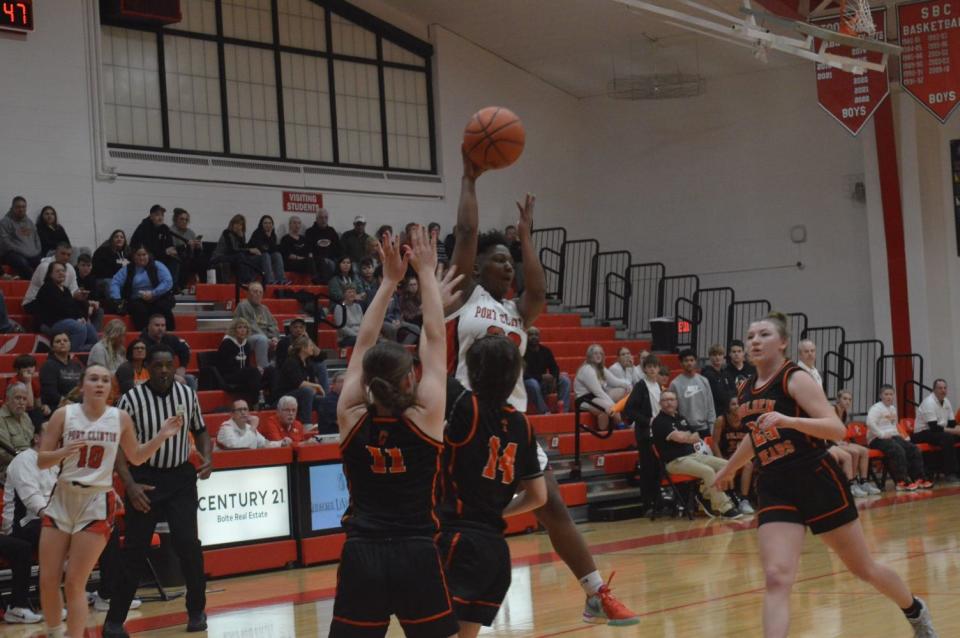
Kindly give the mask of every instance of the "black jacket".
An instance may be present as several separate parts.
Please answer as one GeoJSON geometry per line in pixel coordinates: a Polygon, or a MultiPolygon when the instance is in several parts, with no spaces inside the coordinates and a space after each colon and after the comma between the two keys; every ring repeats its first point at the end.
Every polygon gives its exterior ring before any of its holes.
{"type": "Polygon", "coordinates": [[[31,305],[31,311],[41,324],[51,327],[56,323],[64,319],[74,319],[87,318],[87,302],[75,300],[67,288],[60,288],[48,280],[41,286],[34,301],[31,305]]]}
{"type": "Polygon", "coordinates": [[[167,248],[174,247],[173,240],[169,227],[165,224],[158,226],[154,226],[148,215],[139,225],[134,232],[130,242],[131,247],[135,247],[144,246],[157,260],[165,257],[167,248]]]}
{"type": "MultiPolygon", "coordinates": [[[[162,343],[171,349],[177,357],[181,366],[185,368],[189,367],[191,351],[187,342],[167,332],[158,343],[162,343]]],[[[153,344],[157,344],[158,342],[150,338],[146,329],[144,329],[140,336],[143,341],[147,344],[148,348],[153,344]]]]}
{"type": "Polygon", "coordinates": [[[116,252],[111,246],[101,246],[93,253],[93,275],[98,279],[111,279],[118,270],[123,266],[123,262],[126,261],[126,252],[116,252]]]}
{"type": "Polygon", "coordinates": [[[653,415],[653,409],[648,388],[644,379],[635,384],[627,400],[622,415],[625,422],[633,423],[638,444],[642,441],[648,441],[651,435],[650,426],[653,415]]]}
{"type": "Polygon", "coordinates": [[[54,250],[59,243],[70,243],[69,238],[62,225],[58,225],[55,229],[51,229],[39,219],[36,224],[36,231],[41,244],[41,254],[45,255],[54,250]]]}
{"type": "Polygon", "coordinates": [[[272,233],[269,238],[258,228],[253,231],[248,242],[249,247],[259,249],[263,253],[271,253],[278,252],[279,249],[276,232],[272,233]]]}
{"type": "Polygon", "coordinates": [[[333,260],[334,262],[338,261],[342,253],[339,235],[336,230],[329,226],[322,228],[318,227],[315,222],[305,233],[305,237],[312,253],[316,259],[324,258],[333,260]]]}

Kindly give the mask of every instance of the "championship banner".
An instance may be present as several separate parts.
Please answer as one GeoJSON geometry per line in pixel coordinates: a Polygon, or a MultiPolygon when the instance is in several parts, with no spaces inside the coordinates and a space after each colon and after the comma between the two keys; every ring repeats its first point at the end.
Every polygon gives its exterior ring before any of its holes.
{"type": "Polygon", "coordinates": [[[903,49],[900,61],[902,87],[941,122],[945,122],[960,101],[960,0],[932,0],[901,5],[897,7],[899,42],[903,49]],[[957,57],[956,63],[952,63],[953,57],[957,57]]]}
{"type": "Polygon", "coordinates": [[[288,484],[288,465],[214,471],[207,480],[198,481],[198,531],[203,547],[227,544],[252,542],[265,539],[291,536],[289,491],[288,484]]]}
{"type": "MultiPolygon", "coordinates": [[[[889,93],[889,82],[886,72],[869,71],[859,76],[818,62],[816,69],[818,104],[855,137],[889,93]]],[[[883,53],[831,42],[827,42],[827,53],[882,63],[883,53]]],[[[874,10],[872,14],[876,29],[873,39],[885,41],[886,10],[874,10]]],[[[813,25],[825,29],[840,32],[840,16],[830,18],[811,21],[813,25]]],[[[817,39],[815,45],[818,49],[824,41],[817,39]]]]}
{"type": "Polygon", "coordinates": [[[312,192],[305,192],[283,191],[282,195],[283,211],[291,213],[305,213],[316,214],[323,206],[323,197],[322,193],[312,192]]]}

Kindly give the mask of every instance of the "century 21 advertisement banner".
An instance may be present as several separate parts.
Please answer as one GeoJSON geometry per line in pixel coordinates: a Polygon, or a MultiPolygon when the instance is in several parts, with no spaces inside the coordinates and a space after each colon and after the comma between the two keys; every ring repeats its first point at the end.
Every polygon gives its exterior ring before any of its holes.
{"type": "Polygon", "coordinates": [[[250,542],[265,539],[291,536],[290,513],[290,497],[288,483],[288,466],[264,467],[214,471],[207,480],[198,481],[198,526],[200,539],[204,547],[236,543],[250,542]]]}

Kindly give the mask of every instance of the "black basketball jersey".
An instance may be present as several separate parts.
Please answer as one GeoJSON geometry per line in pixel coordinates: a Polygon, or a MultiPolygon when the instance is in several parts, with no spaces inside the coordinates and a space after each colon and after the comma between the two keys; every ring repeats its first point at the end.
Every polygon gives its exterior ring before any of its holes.
{"type": "Polygon", "coordinates": [[[717,443],[719,450],[724,458],[729,458],[736,450],[742,440],[749,433],[749,429],[742,420],[738,427],[734,427],[727,416],[723,416],[724,422],[723,430],[717,443]]]}
{"type": "Polygon", "coordinates": [[[349,505],[342,518],[342,525],[349,536],[433,535],[439,528],[439,521],[436,515],[436,497],[441,468],[442,443],[433,440],[408,419],[401,417],[377,417],[367,413],[341,445],[343,468],[350,494],[349,505]]]}
{"type": "Polygon", "coordinates": [[[506,527],[501,514],[513,497],[520,481],[532,479],[542,475],[537,455],[535,435],[525,415],[508,405],[500,407],[481,404],[473,393],[463,391],[449,414],[444,446],[444,485],[441,518],[445,527],[480,526],[500,531],[506,527]]]}
{"type": "Polygon", "coordinates": [[[826,442],[791,428],[760,430],[757,425],[757,419],[762,414],[774,411],[790,416],[807,417],[788,391],[788,383],[791,376],[802,369],[791,361],[786,361],[777,373],[763,387],[755,388],[756,376],[752,377],[741,386],[739,394],[739,413],[743,425],[747,427],[762,471],[782,471],[817,464],[825,455],[826,442]]]}

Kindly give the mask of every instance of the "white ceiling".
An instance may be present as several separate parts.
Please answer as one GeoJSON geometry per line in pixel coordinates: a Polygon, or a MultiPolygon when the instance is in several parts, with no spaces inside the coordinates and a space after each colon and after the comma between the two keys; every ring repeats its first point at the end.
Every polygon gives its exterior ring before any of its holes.
{"type": "MultiPolygon", "coordinates": [[[[784,54],[771,53],[766,64],[756,59],[751,50],[688,32],[666,24],[657,16],[632,10],[611,0],[382,0],[387,4],[421,22],[450,30],[571,95],[581,98],[604,94],[609,80],[618,75],[680,72],[704,75],[707,80],[790,65],[811,64],[784,54]]],[[[739,16],[740,0],[700,0],[703,4],[739,16]]],[[[678,8],[676,0],[660,0],[660,5],[678,8]]]]}

